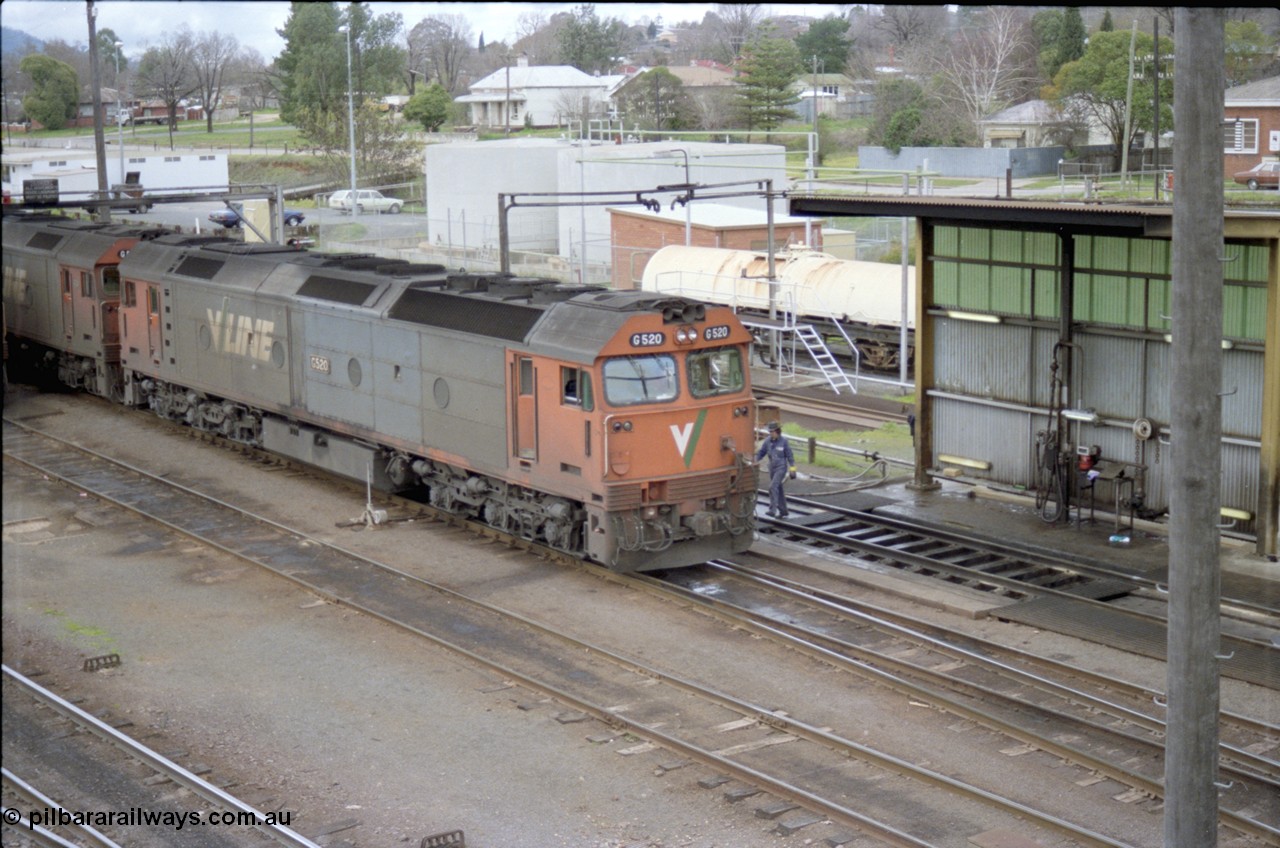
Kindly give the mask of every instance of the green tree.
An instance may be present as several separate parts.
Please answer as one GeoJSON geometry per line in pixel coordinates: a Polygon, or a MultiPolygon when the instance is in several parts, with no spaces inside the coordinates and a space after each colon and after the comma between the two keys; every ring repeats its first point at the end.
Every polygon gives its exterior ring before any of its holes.
{"type": "Polygon", "coordinates": [[[926,90],[917,82],[907,79],[886,79],[877,84],[875,92],[875,103],[868,135],[869,143],[883,146],[896,154],[905,146],[960,146],[969,142],[968,132],[964,122],[931,98],[926,90]]]}
{"type": "MultiPolygon", "coordinates": [[[[1129,54],[1130,32],[1096,33],[1090,40],[1088,48],[1081,58],[1063,66],[1046,92],[1046,97],[1065,110],[1071,108],[1083,111],[1097,124],[1106,128],[1115,147],[1118,164],[1124,145],[1132,143],[1133,134],[1141,130],[1151,131],[1154,127],[1154,87],[1156,80],[1153,67],[1137,68],[1140,77],[1134,81],[1131,105],[1132,123],[1130,136],[1125,138],[1125,115],[1129,78],[1129,54]]],[[[1161,96],[1161,129],[1167,130],[1173,127],[1172,110],[1173,81],[1170,77],[1159,81],[1161,96]]],[[[1144,56],[1153,54],[1154,42],[1150,35],[1137,33],[1135,55],[1144,56]]],[[[1172,55],[1173,47],[1171,39],[1161,38],[1160,51],[1163,56],[1172,55]]]]}
{"type": "Polygon", "coordinates": [[[772,30],[766,30],[745,46],[740,64],[736,105],[739,119],[749,130],[759,128],[769,131],[795,116],[791,107],[801,99],[791,85],[802,68],[800,56],[793,41],[772,36],[772,30]]]}
{"type": "Polygon", "coordinates": [[[588,73],[604,73],[610,71],[627,48],[629,39],[626,26],[616,18],[602,20],[596,15],[594,4],[585,4],[573,9],[565,23],[558,32],[558,44],[560,61],[588,73]]]}
{"type": "Polygon", "coordinates": [[[1112,16],[1109,8],[1105,13],[1099,27],[1099,31],[1104,32],[1109,32],[1114,31],[1115,28],[1112,16]]]}
{"type": "Polygon", "coordinates": [[[405,62],[403,49],[395,44],[403,23],[399,14],[373,16],[366,3],[352,3],[343,10],[334,3],[298,2],[294,1],[283,29],[276,31],[285,39],[285,48],[276,59],[282,119],[303,128],[298,116],[305,111],[313,120],[322,115],[345,116],[347,89],[347,50],[350,43],[351,87],[357,106],[367,98],[379,99],[399,85],[405,62]],[[338,31],[340,26],[349,26],[349,32],[338,31]]]}
{"type": "Polygon", "coordinates": [[[1228,20],[1225,25],[1225,45],[1226,75],[1228,85],[1239,85],[1257,79],[1267,71],[1276,52],[1276,39],[1267,35],[1255,21],[1228,20]]]}
{"type": "Polygon", "coordinates": [[[1063,10],[1061,25],[1056,43],[1057,53],[1056,59],[1058,67],[1072,61],[1076,61],[1084,55],[1087,38],[1087,32],[1080,12],[1079,7],[1067,7],[1063,10]]]}
{"type": "Polygon", "coordinates": [[[303,112],[312,115],[334,115],[345,110],[346,78],[346,43],[344,34],[338,32],[341,16],[336,4],[301,2],[292,2],[286,24],[276,32],[284,39],[285,47],[275,61],[281,120],[298,126],[303,112]]]}
{"type": "Polygon", "coordinates": [[[115,46],[120,39],[111,28],[102,28],[97,31],[97,38],[99,54],[99,61],[104,80],[111,79],[110,87],[120,89],[120,79],[117,79],[117,62],[119,69],[119,73],[122,79],[129,66],[129,62],[122,49],[115,46]]]}
{"type": "Polygon", "coordinates": [[[1087,34],[1078,7],[1068,7],[1061,10],[1044,10],[1035,14],[1032,20],[1032,28],[1040,43],[1039,60],[1040,69],[1045,78],[1052,80],[1065,63],[1079,59],[1084,53],[1087,34]]]}
{"type": "Polygon", "coordinates": [[[367,176],[394,171],[401,153],[386,140],[397,129],[374,104],[398,86],[405,67],[404,51],[394,43],[403,25],[399,14],[373,16],[365,3],[352,3],[342,10],[334,3],[293,2],[285,26],[277,32],[285,39],[285,48],[276,60],[282,119],[294,124],[308,141],[336,157],[348,156],[348,38],[351,68],[351,96],[357,140],[357,163],[359,172],[367,176]]]}
{"type": "Polygon", "coordinates": [[[403,110],[405,119],[418,122],[429,132],[436,132],[447,120],[453,100],[446,89],[437,82],[423,88],[413,95],[403,110]]]}
{"type": "Polygon", "coordinates": [[[75,70],[70,65],[41,54],[30,54],[21,60],[19,68],[30,84],[30,92],[21,100],[26,117],[52,130],[63,129],[76,114],[79,96],[79,85],[75,70]]]}
{"type": "Polygon", "coordinates": [[[808,66],[814,56],[821,62],[827,73],[842,73],[845,68],[852,44],[851,40],[847,35],[851,23],[845,18],[834,16],[828,16],[813,23],[807,31],[794,40],[801,61],[808,66]]]}
{"type": "Polygon", "coordinates": [[[632,78],[618,90],[615,100],[626,123],[635,123],[646,129],[662,129],[675,130],[689,128],[695,124],[694,109],[680,79],[664,67],[658,67],[632,78]]]}

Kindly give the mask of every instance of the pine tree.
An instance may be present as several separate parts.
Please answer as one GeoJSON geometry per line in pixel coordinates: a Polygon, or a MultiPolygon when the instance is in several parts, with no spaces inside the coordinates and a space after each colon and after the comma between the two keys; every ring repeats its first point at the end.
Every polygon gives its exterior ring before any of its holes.
{"type": "Polygon", "coordinates": [[[791,86],[801,69],[799,53],[792,41],[764,34],[746,46],[739,68],[737,107],[740,118],[749,130],[759,128],[769,131],[795,116],[791,107],[801,99],[791,86]]]}
{"type": "Polygon", "coordinates": [[[1063,12],[1061,26],[1057,40],[1057,61],[1058,67],[1080,58],[1084,55],[1087,35],[1079,7],[1066,7],[1063,12]]]}

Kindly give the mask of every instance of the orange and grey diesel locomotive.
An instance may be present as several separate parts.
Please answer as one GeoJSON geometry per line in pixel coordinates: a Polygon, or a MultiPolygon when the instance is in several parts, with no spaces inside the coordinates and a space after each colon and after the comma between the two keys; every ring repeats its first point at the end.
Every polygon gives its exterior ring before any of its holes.
{"type": "Polygon", "coordinates": [[[756,471],[750,460],[755,414],[746,368],[750,336],[729,309],[651,293],[564,286],[548,280],[461,273],[368,255],[324,254],[208,236],[167,234],[95,224],[5,218],[5,302],[16,341],[56,363],[82,387],[202,429],[273,451],[393,491],[425,488],[432,504],[623,571],[679,567],[746,549],[753,537],[756,471]],[[78,349],[86,337],[99,339],[100,352],[78,349]]]}

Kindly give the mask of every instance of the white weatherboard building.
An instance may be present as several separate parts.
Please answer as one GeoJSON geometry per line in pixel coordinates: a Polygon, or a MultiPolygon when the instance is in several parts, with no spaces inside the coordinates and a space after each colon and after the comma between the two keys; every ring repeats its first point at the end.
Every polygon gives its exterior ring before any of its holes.
{"type": "MultiPolygon", "coordinates": [[[[223,152],[126,151],[124,158],[124,176],[137,175],[136,181],[150,194],[172,193],[180,189],[219,187],[225,189],[229,182],[227,154],[223,152]]],[[[60,196],[70,199],[82,198],[98,189],[96,158],[93,151],[44,148],[24,148],[4,151],[0,159],[4,183],[16,197],[21,196],[23,181],[57,179],[60,196]]],[[[107,152],[107,187],[131,180],[122,179],[118,149],[107,152]]]]}
{"type": "MultiPolygon", "coordinates": [[[[784,147],[780,145],[691,142],[612,143],[533,138],[429,145],[426,151],[426,196],[429,238],[432,244],[499,249],[499,194],[565,193],[564,197],[516,197],[516,206],[507,213],[511,250],[552,253],[565,259],[574,267],[588,270],[587,283],[605,279],[612,260],[609,207],[641,191],[668,209],[682,190],[655,191],[659,187],[691,183],[703,185],[734,183],[741,185],[701,190],[699,194],[755,194],[769,178],[778,193],[787,187],[784,147]],[[584,199],[601,205],[571,206],[579,193],[610,192],[584,199]]],[[[759,196],[717,198],[716,202],[765,212],[764,199],[759,196]]],[[[774,200],[775,215],[786,215],[785,201],[774,200]]]]}
{"type": "Polygon", "coordinates": [[[469,106],[472,124],[476,126],[518,128],[526,126],[543,127],[563,126],[568,119],[580,119],[584,113],[598,114],[605,110],[610,93],[625,77],[618,75],[592,76],[572,66],[529,66],[526,58],[521,56],[517,65],[501,68],[469,86],[469,93],[454,99],[469,106]]]}

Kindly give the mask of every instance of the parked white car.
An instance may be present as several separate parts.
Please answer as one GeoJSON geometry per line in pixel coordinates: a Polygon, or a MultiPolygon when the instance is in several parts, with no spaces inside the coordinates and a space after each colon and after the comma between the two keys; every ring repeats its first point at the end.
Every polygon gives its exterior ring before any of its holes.
{"type": "MultiPolygon", "coordinates": [[[[386,212],[390,214],[398,214],[402,209],[403,201],[397,198],[387,197],[375,190],[356,190],[356,204],[361,214],[370,212],[379,213],[386,212]]],[[[350,189],[333,192],[328,201],[329,208],[349,212],[352,208],[350,189]]]]}

